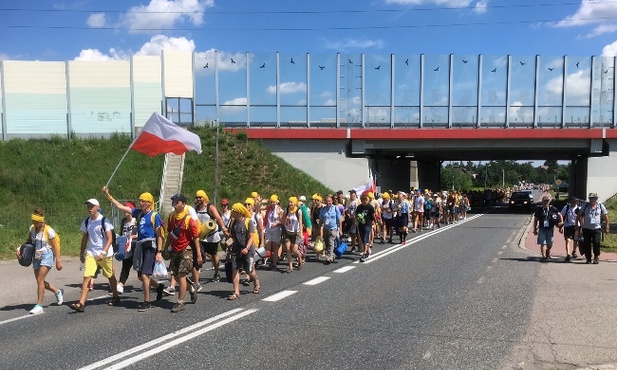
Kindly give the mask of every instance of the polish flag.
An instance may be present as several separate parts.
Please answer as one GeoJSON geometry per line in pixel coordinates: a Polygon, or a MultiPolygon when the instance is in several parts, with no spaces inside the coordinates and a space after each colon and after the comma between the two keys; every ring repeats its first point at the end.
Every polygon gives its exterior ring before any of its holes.
{"type": "Polygon", "coordinates": [[[371,172],[369,175],[368,181],[364,184],[353,188],[359,196],[368,194],[370,192],[376,193],[376,186],[371,172]]]}
{"type": "Polygon", "coordinates": [[[171,121],[155,111],[148,120],[132,145],[132,149],[153,157],[158,154],[171,153],[181,155],[190,150],[195,151],[201,155],[201,142],[199,136],[175,124],[171,121]]]}

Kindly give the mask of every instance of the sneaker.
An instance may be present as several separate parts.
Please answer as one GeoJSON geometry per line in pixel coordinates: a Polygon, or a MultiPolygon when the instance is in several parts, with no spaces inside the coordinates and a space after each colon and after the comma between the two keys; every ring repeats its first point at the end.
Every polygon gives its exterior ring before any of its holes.
{"type": "Polygon", "coordinates": [[[89,291],[93,291],[94,289],[94,284],[92,280],[89,284],[89,291]]]}
{"type": "Polygon", "coordinates": [[[242,280],[242,285],[245,286],[249,286],[250,284],[250,279],[247,278],[247,279],[242,280]]]}
{"type": "Polygon", "coordinates": [[[178,302],[176,303],[175,303],[171,310],[172,313],[177,313],[183,311],[185,308],[185,306],[183,302],[178,302]]]}
{"type": "Polygon", "coordinates": [[[124,287],[123,285],[119,283],[116,288],[118,293],[119,294],[123,294],[124,292],[124,287]]]}
{"type": "Polygon", "coordinates": [[[577,257],[577,253],[575,252],[573,252],[571,256],[572,258],[576,259],[577,257]]]}
{"type": "MultiPolygon", "coordinates": [[[[220,282],[220,276],[221,275],[217,274],[212,278],[212,282],[220,282]]],[[[264,265],[266,264],[264,259],[264,265]]]]}
{"type": "Polygon", "coordinates": [[[569,254],[568,256],[565,257],[565,261],[568,262],[570,262],[571,258],[569,254]]]}
{"type": "Polygon", "coordinates": [[[165,286],[161,283],[160,282],[157,288],[157,293],[156,300],[159,301],[162,299],[163,295],[163,294],[165,287],[165,286]]]}
{"type": "Polygon", "coordinates": [[[44,313],[44,311],[42,305],[36,304],[33,309],[29,311],[29,314],[35,315],[44,313]]]}
{"type": "Polygon", "coordinates": [[[197,293],[198,292],[194,291],[190,293],[191,301],[191,303],[195,303],[197,301],[198,297],[197,293]]]}
{"type": "Polygon", "coordinates": [[[58,289],[58,290],[55,294],[55,295],[57,301],[57,305],[62,305],[63,303],[63,289],[58,289]]]}
{"type": "Polygon", "coordinates": [[[199,283],[195,283],[194,282],[193,287],[196,292],[199,292],[203,290],[203,288],[201,284],[199,283]]]}
{"type": "Polygon", "coordinates": [[[591,264],[592,260],[591,262],[591,259],[587,259],[586,262],[586,264],[591,264]]]}
{"type": "Polygon", "coordinates": [[[143,302],[142,304],[138,306],[138,312],[145,312],[151,309],[152,308],[150,302],[143,302]]]}
{"type": "Polygon", "coordinates": [[[595,256],[597,257],[594,257],[593,262],[593,264],[599,264],[599,257],[595,256]]]}
{"type": "Polygon", "coordinates": [[[175,287],[171,286],[169,286],[163,290],[163,293],[168,296],[170,296],[175,295],[176,291],[175,287]]]}
{"type": "Polygon", "coordinates": [[[366,257],[362,256],[359,261],[363,263],[364,261],[365,263],[365,258],[366,257]]]}

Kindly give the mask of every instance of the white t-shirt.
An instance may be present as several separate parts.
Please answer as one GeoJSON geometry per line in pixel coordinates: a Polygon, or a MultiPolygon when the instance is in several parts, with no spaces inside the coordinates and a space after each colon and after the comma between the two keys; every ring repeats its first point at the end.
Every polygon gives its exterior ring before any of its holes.
{"type": "MultiPolygon", "coordinates": [[[[88,239],[86,253],[94,257],[98,257],[102,253],[106,240],[106,231],[110,231],[114,232],[114,228],[109,219],[105,218],[105,231],[103,231],[102,225],[103,215],[98,214],[95,220],[89,217],[87,220],[88,224],[86,228],[86,219],[82,222],[80,230],[88,235],[88,239]]],[[[111,256],[113,254],[113,250],[110,245],[108,253],[105,257],[111,256]]]]}
{"type": "Polygon", "coordinates": [[[43,235],[45,228],[42,229],[37,233],[32,225],[30,230],[31,234],[31,240],[36,250],[45,253],[52,252],[51,245],[46,241],[56,237],[56,233],[55,233],[54,229],[49,226],[47,227],[48,233],[47,238],[43,235]]]}

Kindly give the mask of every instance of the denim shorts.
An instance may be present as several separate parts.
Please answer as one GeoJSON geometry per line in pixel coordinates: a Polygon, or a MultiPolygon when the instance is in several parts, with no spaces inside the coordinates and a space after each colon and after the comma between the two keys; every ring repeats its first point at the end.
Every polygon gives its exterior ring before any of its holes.
{"type": "MultiPolygon", "coordinates": [[[[33,267],[34,269],[38,269],[42,266],[46,266],[50,268],[52,268],[54,264],[54,257],[53,252],[49,251],[47,252],[43,252],[41,255],[41,260],[33,258],[33,267]]],[[[36,252],[35,255],[36,257],[36,252]]]]}
{"type": "Polygon", "coordinates": [[[538,229],[537,240],[537,244],[542,245],[547,245],[547,247],[551,248],[553,244],[554,234],[554,229],[552,228],[540,228],[538,229]]]}

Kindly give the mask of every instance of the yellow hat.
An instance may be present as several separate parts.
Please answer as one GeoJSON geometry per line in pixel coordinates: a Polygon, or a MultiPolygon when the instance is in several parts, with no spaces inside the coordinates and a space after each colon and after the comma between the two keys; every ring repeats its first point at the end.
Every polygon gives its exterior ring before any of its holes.
{"type": "Polygon", "coordinates": [[[390,194],[388,192],[384,192],[382,195],[382,198],[386,199],[390,199],[390,194]]]}
{"type": "Polygon", "coordinates": [[[369,198],[370,199],[374,199],[375,197],[374,198],[374,193],[372,192],[368,192],[367,195],[369,198]]]}
{"type": "Polygon", "coordinates": [[[254,198],[250,197],[249,197],[247,198],[246,199],[244,203],[246,204],[249,204],[254,206],[254,198]]]}
{"type": "Polygon", "coordinates": [[[270,198],[270,201],[273,202],[278,202],[279,200],[278,196],[276,194],[272,194],[270,198]]]}
{"type": "Polygon", "coordinates": [[[139,196],[139,200],[142,201],[146,201],[152,203],[150,204],[154,204],[154,199],[151,193],[147,192],[144,192],[139,196]]]}
{"type": "Polygon", "coordinates": [[[202,197],[207,202],[209,202],[209,198],[207,194],[204,190],[198,190],[196,193],[196,197],[202,197]]]}
{"type": "Polygon", "coordinates": [[[243,204],[238,202],[238,203],[233,204],[232,208],[232,212],[235,212],[243,215],[246,217],[251,217],[251,213],[248,210],[243,204]]]}
{"type": "Polygon", "coordinates": [[[319,194],[316,193],[312,195],[311,199],[316,200],[319,196],[320,198],[319,194]]]}
{"type": "Polygon", "coordinates": [[[255,191],[251,193],[251,197],[253,198],[257,198],[259,196],[258,192],[255,191]]]}
{"type": "Polygon", "coordinates": [[[294,204],[295,205],[299,204],[298,203],[298,198],[293,196],[288,199],[288,200],[294,204]]]}
{"type": "Polygon", "coordinates": [[[313,200],[319,201],[321,202],[323,201],[322,197],[318,195],[314,195],[313,200]]]}

